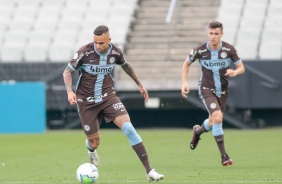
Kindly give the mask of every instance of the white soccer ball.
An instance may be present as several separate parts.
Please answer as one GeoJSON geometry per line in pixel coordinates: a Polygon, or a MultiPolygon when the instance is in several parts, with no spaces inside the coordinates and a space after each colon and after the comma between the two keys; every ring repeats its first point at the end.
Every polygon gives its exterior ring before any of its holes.
{"type": "Polygon", "coordinates": [[[92,164],[88,163],[84,163],[80,165],[77,170],[76,173],[77,180],[82,184],[92,184],[96,182],[99,176],[98,169],[92,164]]]}

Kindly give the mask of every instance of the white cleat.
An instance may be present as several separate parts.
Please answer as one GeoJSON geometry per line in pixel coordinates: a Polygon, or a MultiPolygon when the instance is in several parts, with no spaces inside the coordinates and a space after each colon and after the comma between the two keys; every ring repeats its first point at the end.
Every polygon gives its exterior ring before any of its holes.
{"type": "Polygon", "coordinates": [[[89,160],[90,158],[90,163],[96,166],[97,168],[99,164],[99,161],[100,163],[99,157],[96,150],[94,152],[90,152],[88,149],[89,160]]]}
{"type": "Polygon", "coordinates": [[[164,175],[162,174],[157,173],[155,170],[156,169],[152,169],[147,175],[147,178],[149,182],[153,182],[151,181],[155,182],[153,181],[157,182],[164,179],[164,175]]]}

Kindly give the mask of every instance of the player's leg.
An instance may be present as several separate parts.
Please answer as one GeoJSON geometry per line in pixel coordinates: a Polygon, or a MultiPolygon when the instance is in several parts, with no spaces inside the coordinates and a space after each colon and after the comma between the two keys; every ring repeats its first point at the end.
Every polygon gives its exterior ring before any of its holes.
{"type": "Polygon", "coordinates": [[[84,105],[79,104],[79,114],[84,132],[86,136],[86,142],[85,140],[86,147],[88,151],[88,155],[91,163],[98,167],[99,163],[99,157],[97,151],[100,141],[99,132],[99,128],[101,121],[101,114],[96,114],[100,111],[96,110],[94,110],[84,105]]]}
{"type": "Polygon", "coordinates": [[[103,111],[103,115],[107,123],[108,122],[113,122],[121,129],[128,139],[130,144],[135,152],[142,163],[146,171],[148,180],[151,181],[157,181],[163,179],[164,176],[162,174],[158,174],[155,170],[151,168],[147,152],[141,138],[138,134],[135,129],[131,123],[130,118],[126,109],[118,97],[114,96],[116,97],[110,98],[111,102],[107,103],[109,104],[103,111]]]}
{"type": "MultiPolygon", "coordinates": [[[[193,132],[192,137],[190,141],[190,147],[193,151],[196,148],[200,139],[201,134],[208,131],[212,130],[212,127],[211,118],[209,115],[209,118],[205,120],[204,121],[201,126],[199,125],[194,125],[193,128],[193,132]]],[[[215,99],[214,94],[212,94],[210,90],[203,90],[199,92],[199,97],[200,97],[208,112],[209,112],[208,104],[212,101],[216,100],[215,99]]]]}
{"type": "Polygon", "coordinates": [[[155,169],[152,169],[150,165],[148,155],[144,145],[141,138],[138,134],[133,126],[130,121],[129,115],[128,114],[124,114],[124,115],[119,116],[114,119],[114,123],[120,128],[127,137],[131,146],[136,153],[146,170],[147,175],[147,179],[150,181],[158,181],[163,179],[164,177],[164,175],[160,174],[155,171],[155,169]]]}
{"type": "Polygon", "coordinates": [[[224,134],[222,126],[223,118],[223,110],[226,104],[227,94],[225,95],[221,95],[220,99],[219,97],[218,99],[217,97],[218,103],[214,103],[217,105],[213,105],[214,107],[215,108],[211,109],[211,119],[213,126],[212,124],[213,135],[218,146],[221,156],[222,160],[222,164],[223,166],[232,165],[233,162],[226,152],[224,142],[224,134]]]}
{"type": "Polygon", "coordinates": [[[209,118],[207,119],[203,122],[201,126],[199,125],[194,125],[193,128],[193,132],[192,137],[190,143],[190,147],[192,150],[196,148],[198,143],[200,139],[201,134],[205,132],[210,132],[208,131],[212,130],[212,125],[211,127],[209,122],[212,122],[208,119],[211,119],[209,118]]]}

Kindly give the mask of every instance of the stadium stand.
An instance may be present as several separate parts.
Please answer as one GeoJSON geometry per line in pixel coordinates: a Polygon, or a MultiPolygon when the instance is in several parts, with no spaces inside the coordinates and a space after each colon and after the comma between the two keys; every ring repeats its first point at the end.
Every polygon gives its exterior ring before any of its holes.
{"type": "MultiPolygon", "coordinates": [[[[125,47],[125,51],[128,62],[130,62],[135,69],[137,74],[142,80],[145,86],[150,90],[163,90],[180,89],[181,83],[180,77],[181,67],[191,49],[206,40],[206,28],[209,21],[216,18],[219,4],[220,1],[214,1],[210,0],[206,1],[195,1],[187,0],[177,1],[173,15],[170,23],[166,23],[166,18],[171,0],[156,0],[152,1],[148,0],[143,0],[139,2],[139,7],[137,10],[135,20],[128,38],[128,43],[125,47]]],[[[136,89],[134,83],[118,68],[116,68],[116,88],[124,90],[132,90],[136,89]]],[[[199,64],[192,65],[190,80],[190,87],[195,89],[198,86],[196,81],[200,78],[199,64]]]]}
{"type": "MultiPolygon", "coordinates": [[[[0,63],[5,65],[24,64],[28,63],[28,67],[36,66],[39,71],[40,66],[44,67],[49,66],[66,64],[76,50],[82,45],[91,41],[93,29],[100,24],[107,24],[111,29],[112,42],[123,48],[128,61],[134,68],[137,74],[149,90],[179,90],[181,85],[180,72],[182,64],[192,47],[206,41],[207,23],[215,18],[224,23],[224,35],[223,39],[235,45],[243,60],[264,59],[273,59],[282,60],[282,21],[282,0],[238,0],[234,1],[226,0],[207,0],[203,1],[183,0],[177,1],[170,24],[165,21],[171,0],[90,0],[0,0],[0,63]]],[[[132,81],[120,68],[116,67],[115,74],[117,90],[136,90],[136,86],[132,81]]],[[[197,82],[200,77],[200,69],[198,64],[193,64],[189,78],[190,78],[190,89],[197,89],[197,82]]],[[[16,78],[22,81],[30,77],[16,78]]]]}
{"type": "Polygon", "coordinates": [[[38,62],[67,62],[78,48],[84,44],[91,42],[92,38],[92,33],[95,27],[102,24],[109,25],[111,30],[113,43],[118,44],[122,49],[126,41],[126,36],[129,30],[130,23],[137,4],[137,0],[105,0],[101,1],[95,0],[82,0],[78,1],[74,0],[9,0],[11,1],[0,0],[0,61],[3,63],[16,62],[37,62],[35,57],[38,57],[38,62]],[[37,53],[31,53],[34,48],[40,51],[37,53]],[[62,51],[58,53],[58,48],[62,51]]]}
{"type": "Polygon", "coordinates": [[[282,34],[282,25],[281,21],[282,13],[282,5],[281,1],[277,0],[263,0],[259,1],[253,0],[241,0],[232,2],[227,0],[222,0],[221,5],[219,11],[218,20],[222,21],[227,29],[224,30],[225,34],[223,38],[227,41],[229,41],[235,45],[241,57],[245,60],[251,60],[270,59],[281,60],[282,56],[281,54],[282,50],[281,44],[282,42],[281,36],[282,34]],[[231,26],[233,26],[231,30],[230,29],[231,26]],[[236,4],[235,6],[232,4],[236,4]],[[232,11],[232,7],[234,7],[232,11]],[[229,11],[230,13],[226,13],[229,11]]]}

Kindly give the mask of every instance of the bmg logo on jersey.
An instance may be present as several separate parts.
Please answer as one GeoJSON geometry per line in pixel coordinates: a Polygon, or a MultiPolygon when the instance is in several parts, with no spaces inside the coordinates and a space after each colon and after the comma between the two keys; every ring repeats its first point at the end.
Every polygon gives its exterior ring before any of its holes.
{"type": "Polygon", "coordinates": [[[90,69],[91,72],[95,73],[99,73],[99,74],[103,73],[108,74],[106,73],[111,73],[113,70],[113,66],[103,66],[95,65],[91,65],[89,69],[90,69]]]}
{"type": "Polygon", "coordinates": [[[216,67],[225,68],[228,66],[225,66],[225,61],[211,61],[213,62],[209,61],[211,62],[205,61],[204,60],[204,65],[208,68],[216,67]]]}
{"type": "MultiPolygon", "coordinates": [[[[125,110],[124,107],[125,106],[121,103],[117,103],[112,105],[115,110],[123,109],[125,110]]],[[[123,111],[124,110],[122,110],[122,111],[123,111]]]]}

